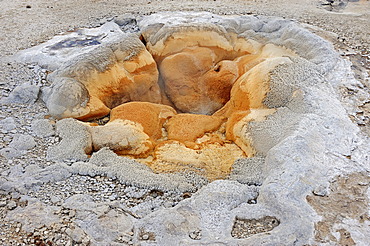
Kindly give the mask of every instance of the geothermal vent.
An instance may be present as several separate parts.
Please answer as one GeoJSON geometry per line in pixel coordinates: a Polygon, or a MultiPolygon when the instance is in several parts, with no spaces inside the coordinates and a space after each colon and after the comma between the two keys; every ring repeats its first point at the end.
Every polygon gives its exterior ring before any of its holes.
{"type": "Polygon", "coordinates": [[[150,25],[144,26],[140,36],[136,34],[124,35],[90,52],[76,58],[57,70],[50,76],[54,84],[46,100],[51,115],[60,118],[72,117],[85,122],[109,116],[109,120],[105,125],[89,124],[93,152],[107,147],[119,155],[134,158],[150,167],[156,173],[164,172],[193,171],[213,180],[224,178],[228,175],[235,160],[253,156],[255,152],[252,142],[248,135],[248,122],[264,120],[266,116],[276,111],[267,106],[265,101],[270,89],[270,72],[280,65],[292,62],[291,58],[296,56],[294,52],[281,46],[268,43],[262,43],[239,35],[235,31],[229,31],[220,25],[212,23],[180,23],[169,25],[150,25]]]}
{"type": "MultiPolygon", "coordinates": [[[[98,163],[100,173],[122,176],[125,182],[153,186],[152,180],[156,180],[155,186],[178,187],[184,184],[190,190],[199,184],[198,179],[209,181],[234,177],[249,183],[260,183],[260,179],[250,178],[250,167],[239,169],[237,160],[247,160],[257,156],[266,156],[269,151],[295,129],[300,116],[313,104],[305,101],[309,90],[313,89],[333,67],[337,57],[328,44],[290,21],[279,19],[261,20],[253,16],[230,17],[215,16],[210,13],[164,13],[141,17],[135,25],[139,31],[133,33],[123,32],[116,23],[107,23],[96,29],[84,29],[70,35],[58,36],[44,44],[24,52],[25,61],[36,61],[53,71],[47,76],[52,85],[43,89],[42,97],[51,115],[58,120],[57,131],[62,141],[48,150],[47,158],[54,161],[75,160],[88,162],[79,173],[90,173],[91,163],[98,163]],[[117,168],[108,168],[113,163],[117,168]],[[135,164],[127,164],[128,159],[135,164]],[[127,176],[131,172],[138,173],[127,176]]],[[[260,164],[258,170],[264,167],[260,164]]]]}
{"type": "MultiPolygon", "coordinates": [[[[2,175],[3,187],[8,187],[11,179],[17,191],[37,190],[38,185],[50,183],[59,187],[59,180],[72,180],[71,190],[79,185],[80,176],[89,176],[96,180],[112,179],[121,188],[106,196],[107,202],[93,202],[93,196],[101,197],[93,188],[89,194],[75,194],[64,201],[62,206],[76,211],[75,222],[99,242],[93,245],[114,245],[127,235],[124,228],[129,228],[134,245],[311,245],[330,242],[311,240],[317,236],[339,240],[339,234],[357,236],[366,225],[362,217],[366,212],[366,205],[356,216],[333,213],[329,210],[344,210],[339,200],[347,202],[359,198],[365,204],[366,182],[355,179],[358,195],[348,197],[338,188],[329,188],[336,183],[335,177],[357,172],[368,173],[364,163],[369,159],[368,141],[360,136],[358,127],[351,122],[336,90],[345,83],[356,85],[356,81],[350,79],[351,67],[334,50],[331,44],[292,21],[273,17],[251,16],[220,16],[206,12],[167,12],[116,20],[96,28],[85,29],[55,37],[50,41],[22,52],[18,57],[27,62],[35,62],[51,71],[47,80],[53,84],[42,87],[42,98],[53,118],[45,121],[52,127],[50,121],[56,119],[56,135],[46,154],[49,166],[42,169],[32,164],[23,169],[16,166],[2,175]],[[343,223],[332,218],[343,218],[343,223]],[[355,230],[347,233],[351,226],[355,230]]],[[[18,206],[14,211],[39,208],[33,203],[26,207],[18,206]]],[[[46,216],[53,215],[54,210],[43,210],[46,216]]],[[[95,181],[81,187],[95,186],[95,181]]]]}

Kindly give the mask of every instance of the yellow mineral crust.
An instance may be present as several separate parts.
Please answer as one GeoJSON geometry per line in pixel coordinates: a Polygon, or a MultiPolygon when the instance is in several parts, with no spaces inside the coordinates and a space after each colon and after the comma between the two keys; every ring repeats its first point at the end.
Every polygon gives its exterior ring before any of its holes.
{"type": "Polygon", "coordinates": [[[177,141],[171,141],[158,146],[155,152],[155,159],[147,164],[154,172],[162,173],[163,172],[167,173],[183,171],[193,171],[206,177],[211,181],[217,179],[222,179],[227,177],[235,160],[241,158],[246,157],[244,153],[239,147],[232,143],[226,143],[222,145],[218,143],[207,144],[198,149],[192,149],[177,141]]]}
{"type": "Polygon", "coordinates": [[[157,104],[146,102],[130,102],[121,105],[113,109],[111,112],[110,122],[113,122],[119,119],[124,120],[128,120],[140,124],[142,127],[144,132],[154,140],[162,138],[162,128],[165,121],[176,114],[176,111],[171,107],[165,105],[157,104]]]}
{"type": "MultiPolygon", "coordinates": [[[[160,90],[158,84],[158,72],[156,64],[149,53],[145,50],[140,53],[140,54],[128,61],[122,61],[118,62],[112,66],[106,71],[101,73],[97,71],[91,74],[88,81],[84,82],[85,86],[89,93],[90,97],[88,107],[96,109],[106,107],[108,114],[110,109],[129,101],[147,101],[157,103],[161,103],[160,90]]],[[[95,113],[93,110],[90,117],[97,113],[95,113]]],[[[98,116],[101,116],[100,112],[98,116]]]]}
{"type": "Polygon", "coordinates": [[[223,117],[189,114],[177,114],[173,108],[163,105],[144,102],[130,102],[117,107],[112,110],[110,122],[104,126],[98,126],[92,127],[93,143],[95,149],[99,149],[103,147],[109,147],[119,154],[126,156],[146,158],[146,159],[139,160],[149,166],[156,172],[194,171],[205,176],[210,180],[227,177],[234,160],[245,157],[244,152],[236,145],[232,142],[225,139],[223,134],[220,129],[225,120],[223,117]],[[122,138],[119,129],[127,134],[127,138],[122,138]],[[166,131],[167,135],[163,135],[163,124],[166,131]],[[204,136],[209,133],[208,137],[204,136]]]}
{"type": "Polygon", "coordinates": [[[174,140],[185,143],[188,142],[195,142],[197,138],[202,137],[205,133],[209,132],[213,132],[219,129],[223,121],[222,117],[202,115],[188,114],[179,114],[170,118],[166,124],[165,127],[168,133],[168,140],[174,140]]]}
{"type": "Polygon", "coordinates": [[[251,109],[265,108],[264,104],[263,102],[270,88],[270,79],[269,75],[272,70],[279,65],[293,62],[287,57],[278,57],[274,58],[270,58],[266,59],[262,62],[252,68],[241,76],[235,83],[235,84],[231,90],[230,100],[226,103],[227,104],[213,115],[219,116],[230,117],[235,112],[241,111],[245,111],[251,109]]]}

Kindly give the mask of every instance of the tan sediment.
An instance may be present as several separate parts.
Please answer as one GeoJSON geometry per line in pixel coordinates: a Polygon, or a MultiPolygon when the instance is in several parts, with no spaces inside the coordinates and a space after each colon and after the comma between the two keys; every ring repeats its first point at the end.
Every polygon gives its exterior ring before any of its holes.
{"type": "Polygon", "coordinates": [[[206,177],[211,181],[213,180],[226,178],[229,173],[234,162],[237,159],[245,157],[245,155],[239,147],[233,143],[227,143],[221,144],[216,142],[214,143],[209,143],[202,145],[197,145],[198,149],[189,148],[183,143],[176,141],[169,141],[157,146],[155,153],[155,159],[147,164],[154,172],[162,173],[183,172],[194,172],[202,175],[206,177]]]}
{"type": "Polygon", "coordinates": [[[178,141],[183,143],[190,142],[195,142],[197,138],[202,137],[205,133],[209,132],[213,132],[219,129],[224,119],[221,117],[203,115],[187,114],[179,114],[169,119],[165,127],[168,133],[168,139],[178,141]]]}

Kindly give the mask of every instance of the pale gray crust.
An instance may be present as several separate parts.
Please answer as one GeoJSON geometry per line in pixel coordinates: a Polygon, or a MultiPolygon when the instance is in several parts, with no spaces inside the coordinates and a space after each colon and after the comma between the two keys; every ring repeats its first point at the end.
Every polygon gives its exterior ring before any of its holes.
{"type": "Polygon", "coordinates": [[[85,86],[91,76],[95,73],[101,73],[108,70],[119,61],[126,61],[136,56],[145,49],[145,47],[136,34],[121,34],[113,41],[104,44],[88,53],[78,56],[67,62],[61,67],[48,76],[48,79],[53,83],[50,90],[46,92],[43,98],[49,110],[51,115],[57,118],[61,118],[73,116],[77,117],[82,115],[78,112],[83,110],[86,106],[90,98],[90,96],[85,86]],[[119,54],[121,58],[116,57],[118,52],[119,54]]]}

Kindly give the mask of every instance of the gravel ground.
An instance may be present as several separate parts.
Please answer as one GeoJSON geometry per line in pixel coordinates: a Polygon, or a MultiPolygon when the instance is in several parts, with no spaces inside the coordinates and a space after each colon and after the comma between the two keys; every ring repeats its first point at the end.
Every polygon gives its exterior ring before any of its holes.
{"type": "Polygon", "coordinates": [[[241,219],[237,219],[234,223],[234,225],[231,233],[233,237],[240,238],[246,238],[259,233],[271,231],[273,229],[277,226],[278,226],[280,222],[275,218],[273,217],[267,216],[258,220],[253,219],[251,220],[241,219]]]}
{"type": "MultiPolygon", "coordinates": [[[[332,42],[343,57],[351,61],[356,78],[362,83],[365,90],[370,89],[370,1],[361,1],[347,4],[346,8],[329,6],[327,1],[297,0],[246,0],[242,1],[198,0],[171,1],[147,0],[130,1],[106,0],[65,0],[61,1],[37,0],[30,1],[24,0],[0,0],[0,34],[0,87],[1,91],[0,98],[8,96],[15,87],[26,82],[38,86],[47,85],[46,76],[49,72],[37,66],[14,63],[8,58],[20,50],[42,43],[57,34],[74,30],[81,27],[96,27],[123,14],[143,15],[161,11],[181,10],[204,11],[230,15],[249,14],[284,17],[307,25],[307,28],[332,42]]],[[[24,198],[14,194],[0,192],[0,245],[90,245],[88,237],[76,229],[76,210],[62,206],[65,199],[82,194],[90,196],[93,203],[102,202],[114,207],[115,201],[122,205],[114,210],[135,217],[140,218],[161,207],[172,207],[182,200],[191,197],[190,193],[167,193],[123,185],[110,178],[73,175],[67,179],[59,182],[45,184],[36,189],[29,189],[28,197],[35,198],[56,209],[55,213],[60,219],[57,223],[41,226],[36,230],[31,232],[24,229],[18,221],[6,219],[10,211],[27,206],[24,198]]],[[[12,104],[8,105],[1,105],[0,121],[7,119],[12,123],[10,127],[0,129],[0,149],[6,148],[13,140],[17,134],[31,135],[37,146],[29,150],[25,149],[21,156],[9,160],[0,155],[0,173],[12,168],[26,167],[34,163],[43,168],[52,164],[45,159],[47,148],[61,140],[54,135],[44,137],[36,136],[32,130],[32,122],[46,117],[47,111],[40,99],[34,103],[27,105],[12,104]]],[[[280,223],[274,218],[267,217],[260,221],[239,220],[235,221],[232,236],[245,239],[253,234],[271,230],[280,223]]],[[[367,104],[361,105],[357,114],[350,117],[370,136],[370,99],[367,104]]],[[[130,245],[133,233],[129,230],[116,242],[130,245]]],[[[356,91],[343,87],[343,97],[356,96],[356,91]]],[[[143,240],[150,240],[151,235],[143,232],[141,236],[143,240]]],[[[201,235],[201,231],[196,231],[191,235],[195,240],[201,235]]]]}

